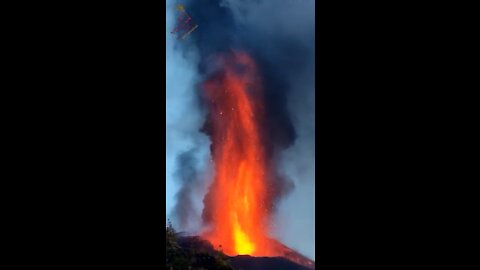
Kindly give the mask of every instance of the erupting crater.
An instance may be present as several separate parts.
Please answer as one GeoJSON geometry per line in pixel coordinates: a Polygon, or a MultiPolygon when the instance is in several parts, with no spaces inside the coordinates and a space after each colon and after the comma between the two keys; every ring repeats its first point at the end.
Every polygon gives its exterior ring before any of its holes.
{"type": "Polygon", "coordinates": [[[262,130],[265,114],[261,79],[254,60],[246,52],[235,51],[228,54],[220,55],[216,58],[215,69],[203,84],[203,89],[208,105],[209,112],[205,131],[210,137],[212,142],[211,150],[214,172],[214,178],[204,200],[203,220],[209,229],[202,233],[202,237],[210,242],[216,249],[220,249],[229,256],[248,255],[259,257],[285,257],[303,265],[312,266],[313,262],[293,251],[270,237],[270,230],[273,200],[271,186],[267,180],[271,171],[263,143],[265,139],[262,130]]]}
{"type": "Polygon", "coordinates": [[[264,179],[267,172],[266,168],[264,150],[261,143],[260,120],[262,116],[262,95],[259,79],[254,61],[244,52],[235,52],[230,55],[222,55],[217,58],[218,70],[203,84],[209,104],[209,118],[212,156],[215,173],[214,179],[206,196],[204,215],[208,215],[207,220],[211,226],[211,230],[204,233],[203,237],[207,239],[216,247],[221,246],[223,252],[229,255],[273,255],[267,242],[269,213],[267,207],[267,188],[264,179]]]}

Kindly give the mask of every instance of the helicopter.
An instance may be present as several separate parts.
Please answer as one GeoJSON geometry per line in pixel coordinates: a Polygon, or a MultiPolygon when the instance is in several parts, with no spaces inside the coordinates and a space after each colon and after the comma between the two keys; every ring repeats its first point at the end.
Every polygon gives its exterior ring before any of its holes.
{"type": "Polygon", "coordinates": [[[178,34],[177,39],[184,39],[188,36],[194,31],[198,28],[198,24],[194,23],[189,15],[186,11],[184,6],[180,4],[176,4],[176,8],[180,13],[180,14],[177,20],[177,24],[175,28],[171,31],[171,34],[178,34]]]}

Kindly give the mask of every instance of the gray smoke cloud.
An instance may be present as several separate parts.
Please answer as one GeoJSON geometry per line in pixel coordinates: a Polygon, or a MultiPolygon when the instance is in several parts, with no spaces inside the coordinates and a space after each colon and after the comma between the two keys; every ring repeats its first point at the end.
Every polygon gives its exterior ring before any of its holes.
{"type": "Polygon", "coordinates": [[[204,173],[204,168],[202,168],[202,163],[199,159],[199,148],[194,147],[189,150],[182,153],[177,157],[177,169],[175,173],[175,178],[181,186],[175,196],[176,201],[173,209],[172,216],[176,225],[183,230],[189,232],[197,230],[201,224],[201,219],[199,214],[203,208],[198,202],[203,194],[206,187],[207,179],[208,175],[204,173]]]}
{"type": "MultiPolygon", "coordinates": [[[[198,97],[195,92],[195,84],[201,79],[198,75],[196,64],[198,55],[195,49],[185,50],[185,44],[178,43],[173,35],[168,34],[166,41],[166,162],[166,218],[171,220],[176,228],[180,230],[193,232],[197,230],[200,222],[201,202],[208,177],[209,139],[199,131],[203,123],[205,114],[199,103],[198,97]]],[[[166,19],[167,33],[171,31],[175,22],[174,1],[168,0],[166,4],[167,13],[166,19]]]]}
{"type": "MultiPolygon", "coordinates": [[[[207,177],[202,179],[196,176],[208,174],[208,137],[199,132],[205,118],[205,112],[200,103],[195,85],[202,80],[207,70],[209,57],[213,54],[239,48],[248,52],[257,61],[264,83],[268,124],[265,129],[265,145],[272,161],[277,169],[275,178],[277,198],[274,233],[279,240],[313,259],[315,255],[315,214],[314,195],[315,181],[315,15],[315,0],[295,0],[273,1],[247,0],[200,1],[193,0],[183,2],[189,13],[200,27],[186,40],[174,43],[172,52],[187,65],[179,70],[184,74],[191,74],[190,79],[178,81],[185,84],[184,95],[180,97],[173,94],[173,104],[177,101],[182,109],[173,113],[184,121],[171,121],[170,141],[175,140],[177,145],[168,153],[169,136],[168,125],[168,75],[167,79],[167,168],[169,155],[177,173],[171,174],[178,184],[174,210],[177,221],[185,227],[192,227],[191,217],[195,218],[201,215],[195,206],[202,203],[200,199],[205,192],[204,188],[194,188],[196,184],[203,183],[208,185],[207,177]],[[185,119],[187,115],[194,118],[190,120],[185,119]]],[[[167,4],[167,8],[174,15],[173,7],[167,4]]]]}

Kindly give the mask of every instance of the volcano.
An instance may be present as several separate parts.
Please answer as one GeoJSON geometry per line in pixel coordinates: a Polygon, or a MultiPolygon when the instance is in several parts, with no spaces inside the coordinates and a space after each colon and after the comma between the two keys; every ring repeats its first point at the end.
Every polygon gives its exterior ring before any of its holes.
{"type": "Polygon", "coordinates": [[[269,206],[270,202],[267,181],[268,167],[261,135],[260,125],[263,114],[261,88],[254,61],[249,55],[243,52],[236,52],[226,55],[219,55],[216,62],[217,69],[205,83],[203,88],[208,99],[210,112],[208,120],[209,127],[207,131],[212,139],[211,151],[215,169],[215,177],[204,200],[204,220],[212,229],[202,235],[216,246],[222,246],[225,253],[229,255],[274,255],[266,238],[269,223],[269,206]]]}
{"type": "Polygon", "coordinates": [[[274,177],[276,168],[267,154],[267,146],[268,139],[263,131],[268,122],[265,116],[265,106],[261,78],[254,59],[244,51],[233,51],[232,53],[218,56],[215,63],[216,67],[203,86],[208,103],[209,113],[206,124],[205,131],[212,139],[211,152],[215,176],[207,194],[204,199],[203,222],[209,229],[202,233],[202,237],[213,243],[215,247],[221,246],[225,254],[230,255],[275,256],[280,255],[279,250],[269,237],[272,215],[277,194],[276,189],[279,183],[274,177]]]}
{"type": "MultiPolygon", "coordinates": [[[[276,173],[277,167],[268,150],[270,141],[265,131],[269,124],[269,120],[265,112],[266,106],[261,74],[254,59],[246,52],[239,50],[217,56],[210,75],[203,84],[204,95],[208,105],[209,113],[204,131],[211,137],[211,153],[215,177],[204,199],[203,221],[207,229],[200,236],[212,244],[214,248],[231,257],[233,262],[246,266],[252,261],[258,262],[271,263],[286,259],[290,262],[306,267],[314,267],[314,263],[271,237],[272,216],[279,194],[278,189],[282,184],[276,173]]],[[[276,267],[263,269],[280,269],[276,267]]]]}
{"type": "Polygon", "coordinates": [[[181,239],[182,244],[218,252],[213,256],[193,255],[192,261],[214,261],[214,257],[220,254],[239,269],[315,269],[315,263],[277,240],[287,236],[299,225],[303,227],[287,245],[306,253],[314,253],[314,239],[309,235],[313,230],[304,227],[314,224],[313,215],[310,211],[313,206],[302,207],[312,199],[305,200],[297,194],[305,193],[311,196],[313,190],[303,186],[314,181],[313,155],[314,149],[314,124],[310,122],[314,112],[314,78],[313,74],[314,42],[313,27],[303,20],[302,12],[312,12],[313,2],[296,10],[297,4],[287,5],[271,5],[255,1],[213,0],[209,1],[190,1],[178,9],[185,15],[180,24],[186,27],[175,28],[187,31],[188,39],[172,47],[172,53],[178,53],[179,66],[169,70],[188,71],[188,77],[179,74],[182,78],[181,84],[176,86],[177,79],[171,86],[183,90],[174,95],[183,106],[175,114],[179,118],[172,122],[174,149],[179,153],[172,178],[179,181],[180,187],[172,213],[179,230],[184,230],[198,236],[181,239]],[[190,14],[199,27],[190,29],[190,14]],[[284,19],[290,11],[294,11],[289,21],[284,19]],[[290,210],[300,214],[300,218],[289,214],[290,210]],[[301,200],[284,200],[290,195],[301,200]]]}
{"type": "MultiPolygon", "coordinates": [[[[228,256],[230,265],[235,269],[252,270],[263,270],[267,269],[284,270],[308,270],[315,269],[315,262],[309,259],[295,251],[289,248],[277,241],[272,239],[271,242],[272,248],[278,251],[278,254],[283,254],[282,256],[268,257],[264,257],[245,255],[228,256]]],[[[197,236],[180,236],[178,239],[178,243],[183,249],[190,250],[200,251],[212,254],[218,252],[209,241],[197,236]]]]}

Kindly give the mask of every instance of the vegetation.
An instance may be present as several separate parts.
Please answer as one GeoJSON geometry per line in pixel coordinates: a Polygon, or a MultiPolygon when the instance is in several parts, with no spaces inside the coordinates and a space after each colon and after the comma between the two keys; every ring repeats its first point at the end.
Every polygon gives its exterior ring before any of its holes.
{"type": "Polygon", "coordinates": [[[183,248],[179,245],[177,235],[170,222],[169,221],[166,231],[166,269],[169,270],[233,270],[229,263],[227,256],[219,252],[214,253],[201,250],[196,250],[192,248],[187,249],[183,248]]]}

